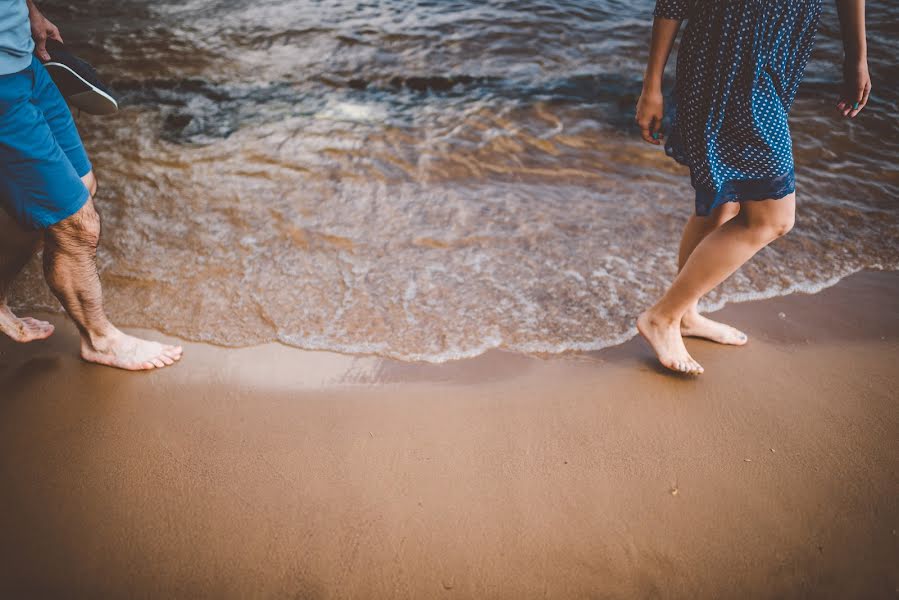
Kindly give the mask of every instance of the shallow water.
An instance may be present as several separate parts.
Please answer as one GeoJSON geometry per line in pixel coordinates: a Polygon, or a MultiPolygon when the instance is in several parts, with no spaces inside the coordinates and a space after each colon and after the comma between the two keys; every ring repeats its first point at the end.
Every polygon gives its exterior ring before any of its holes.
{"type": "MultiPolygon", "coordinates": [[[[648,41],[652,1],[492,1],[206,0],[132,2],[43,2],[69,44],[93,63],[119,96],[123,109],[113,118],[78,118],[102,187],[98,202],[105,224],[100,261],[109,312],[121,324],[156,328],[193,340],[238,346],[274,340],[305,348],[437,361],[474,355],[494,346],[535,353],[602,348],[633,335],[632,319],[674,276],[676,243],[693,203],[687,171],[639,139],[631,123],[648,41]]],[[[864,117],[848,123],[836,115],[841,55],[834,5],[827,1],[822,29],[792,116],[800,209],[795,231],[765,250],[708,298],[707,304],[817,289],[861,268],[899,269],[897,194],[899,43],[893,30],[899,9],[885,2],[869,6],[870,63],[875,91],[864,117]]],[[[13,298],[18,305],[47,308],[56,306],[32,264],[13,298]]]]}

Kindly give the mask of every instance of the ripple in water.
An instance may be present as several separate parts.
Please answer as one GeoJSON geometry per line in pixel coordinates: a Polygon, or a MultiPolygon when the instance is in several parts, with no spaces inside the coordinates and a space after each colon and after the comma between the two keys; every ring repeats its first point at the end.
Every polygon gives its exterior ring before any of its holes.
{"type": "MultiPolygon", "coordinates": [[[[45,10],[62,28],[68,42],[95,63],[122,99],[123,110],[113,118],[78,120],[102,184],[98,205],[106,220],[100,262],[110,314],[122,324],[155,328],[195,340],[238,346],[275,340],[301,347],[433,361],[476,355],[494,346],[535,353],[597,349],[632,336],[632,320],[672,279],[680,230],[693,205],[687,172],[639,139],[631,124],[649,33],[652,2],[568,1],[522,3],[510,1],[383,2],[202,0],[151,3],[90,1],[73,4],[45,1],[45,10]]],[[[896,207],[897,94],[899,43],[888,29],[898,10],[881,4],[868,8],[874,99],[859,121],[841,122],[834,110],[841,56],[836,18],[830,6],[792,118],[799,190],[797,229],[756,257],[706,300],[709,308],[731,301],[818,289],[862,268],[899,269],[896,207]]],[[[57,308],[32,264],[14,294],[16,304],[57,308]]]]}

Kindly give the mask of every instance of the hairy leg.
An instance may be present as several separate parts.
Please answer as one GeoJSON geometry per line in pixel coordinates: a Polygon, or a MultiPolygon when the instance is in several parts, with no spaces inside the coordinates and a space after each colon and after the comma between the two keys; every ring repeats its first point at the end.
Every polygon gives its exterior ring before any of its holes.
{"type": "Polygon", "coordinates": [[[139,339],[125,334],[111,324],[103,309],[102,292],[96,266],[96,251],[100,236],[100,220],[91,199],[74,215],[49,228],[45,235],[44,274],[49,286],[78,327],[82,337],[81,356],[88,361],[130,370],[146,370],[170,365],[181,358],[182,348],[139,339]]]}
{"type": "Polygon", "coordinates": [[[699,299],[729,276],[767,244],[786,233],[792,228],[795,214],[795,195],[791,194],[783,199],[744,202],[738,215],[706,235],[689,256],[684,266],[669,289],[657,303],[638,318],[638,329],[654,349],[663,365],[674,370],[687,373],[702,373],[702,367],[687,353],[680,331],[680,324],[684,316],[699,299]]]}
{"type": "MultiPolygon", "coordinates": [[[[53,333],[54,328],[52,324],[29,317],[19,318],[8,308],[7,293],[11,283],[31,257],[42,246],[44,234],[39,231],[25,231],[11,218],[0,212],[0,330],[16,341],[27,342],[46,338],[53,333]]],[[[92,170],[81,178],[91,197],[97,193],[97,180],[92,170]]]]}
{"type": "Polygon", "coordinates": [[[7,302],[7,293],[12,282],[27,262],[40,247],[41,239],[40,232],[25,231],[11,218],[0,212],[0,331],[18,342],[28,342],[47,338],[54,332],[54,326],[49,323],[29,317],[19,318],[9,308],[7,302]]]}
{"type": "MultiPolygon", "coordinates": [[[[738,215],[741,206],[736,202],[727,202],[712,211],[710,215],[706,217],[691,216],[684,230],[679,250],[678,261],[678,272],[682,269],[695,248],[707,235],[725,223],[738,215]]],[[[739,346],[747,343],[748,339],[745,333],[729,325],[715,321],[703,316],[699,313],[697,301],[685,314],[681,323],[681,332],[683,336],[704,338],[722,344],[739,346]]]]}

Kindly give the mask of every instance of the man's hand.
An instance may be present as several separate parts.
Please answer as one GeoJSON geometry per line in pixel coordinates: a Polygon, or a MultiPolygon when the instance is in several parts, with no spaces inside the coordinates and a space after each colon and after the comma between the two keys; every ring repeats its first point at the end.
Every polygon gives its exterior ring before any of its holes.
{"type": "Polygon", "coordinates": [[[640,128],[642,138],[650,144],[659,145],[661,136],[660,132],[663,116],[663,98],[661,92],[644,90],[638,101],[635,120],[640,128]]]}
{"type": "Polygon", "coordinates": [[[40,59],[45,62],[50,60],[50,56],[46,49],[46,41],[48,38],[63,42],[61,35],[57,27],[47,19],[43,15],[37,8],[32,0],[27,0],[32,34],[35,44],[35,52],[40,59]]]}

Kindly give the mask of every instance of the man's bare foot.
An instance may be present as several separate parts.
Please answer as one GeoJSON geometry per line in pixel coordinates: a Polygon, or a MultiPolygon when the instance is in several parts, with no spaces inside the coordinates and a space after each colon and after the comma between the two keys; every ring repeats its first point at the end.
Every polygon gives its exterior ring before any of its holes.
{"type": "Polygon", "coordinates": [[[681,321],[681,332],[682,336],[703,338],[722,344],[740,346],[746,344],[748,340],[746,334],[731,326],[710,319],[701,315],[697,312],[691,311],[684,315],[681,321]]]}
{"type": "Polygon", "coordinates": [[[115,330],[113,334],[100,339],[93,343],[82,338],[81,351],[82,358],[87,361],[133,371],[154,369],[172,365],[181,358],[182,350],[181,346],[173,346],[140,339],[115,330]]]}
{"type": "Polygon", "coordinates": [[[686,374],[697,375],[703,372],[702,366],[690,356],[683,342],[678,322],[661,318],[652,313],[652,308],[639,316],[637,320],[637,328],[640,333],[653,349],[662,365],[673,371],[686,374]]]}
{"type": "Polygon", "coordinates": [[[5,334],[15,341],[23,343],[48,338],[54,331],[54,326],[50,323],[29,317],[19,318],[10,310],[6,304],[0,304],[0,330],[5,334]]]}

